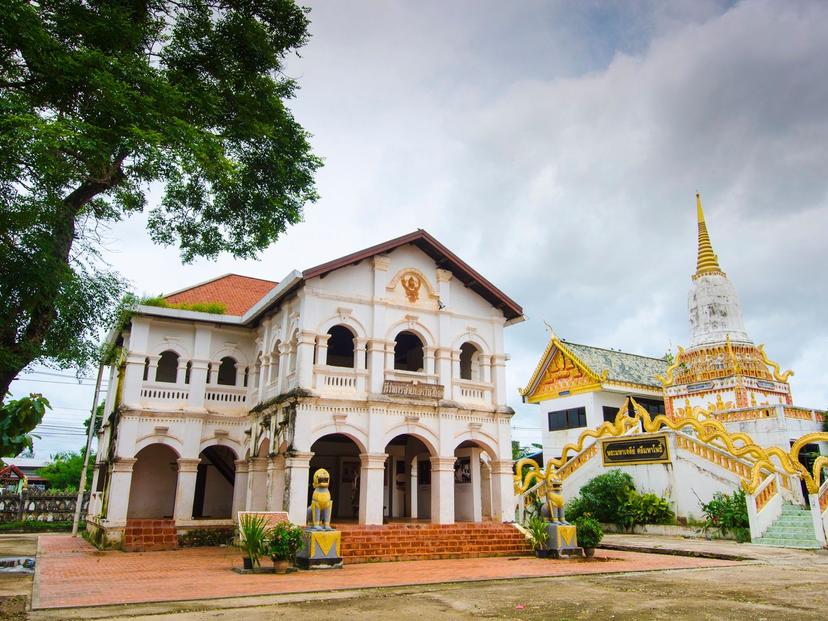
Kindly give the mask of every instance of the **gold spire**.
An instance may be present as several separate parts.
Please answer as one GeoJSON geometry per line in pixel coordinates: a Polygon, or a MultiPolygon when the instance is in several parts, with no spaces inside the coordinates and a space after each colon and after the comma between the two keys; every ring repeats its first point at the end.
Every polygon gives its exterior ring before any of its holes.
{"type": "Polygon", "coordinates": [[[724,274],[719,266],[716,254],[713,251],[704,218],[701,201],[699,193],[696,193],[697,203],[698,235],[698,249],[697,270],[694,276],[694,279],[706,274],[724,274]]]}

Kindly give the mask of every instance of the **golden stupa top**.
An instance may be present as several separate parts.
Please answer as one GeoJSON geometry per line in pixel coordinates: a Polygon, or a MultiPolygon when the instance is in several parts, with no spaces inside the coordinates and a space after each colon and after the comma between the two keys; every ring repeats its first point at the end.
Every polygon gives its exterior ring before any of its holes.
{"type": "Polygon", "coordinates": [[[725,275],[719,266],[717,257],[713,250],[707,229],[699,193],[696,194],[697,202],[698,240],[698,247],[697,270],[693,277],[695,279],[708,274],[716,274],[725,275]]]}

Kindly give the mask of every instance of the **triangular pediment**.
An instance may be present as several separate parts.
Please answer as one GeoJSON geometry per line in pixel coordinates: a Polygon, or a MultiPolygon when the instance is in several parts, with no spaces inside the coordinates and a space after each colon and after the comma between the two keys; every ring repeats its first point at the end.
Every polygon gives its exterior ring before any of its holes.
{"type": "Polygon", "coordinates": [[[553,337],[527,387],[520,392],[526,402],[532,403],[596,389],[601,386],[601,377],[593,370],[588,367],[571,352],[562,342],[553,337]]]}

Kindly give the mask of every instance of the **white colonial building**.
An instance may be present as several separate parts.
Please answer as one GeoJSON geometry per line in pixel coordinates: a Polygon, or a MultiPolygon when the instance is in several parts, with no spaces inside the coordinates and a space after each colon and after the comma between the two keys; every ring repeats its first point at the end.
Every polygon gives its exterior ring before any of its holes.
{"type": "Polygon", "coordinates": [[[292,271],[280,283],[229,275],[165,297],[167,304],[222,303],[225,315],[155,306],[138,306],[128,325],[111,337],[116,357],[111,367],[104,425],[100,437],[88,526],[95,537],[119,543],[129,520],[162,519],[173,522],[179,533],[189,528],[229,524],[238,510],[286,510],[292,522],[304,524],[312,471],[322,466],[331,472],[335,520],[375,524],[394,519],[419,519],[441,524],[457,521],[510,520],[514,518],[510,423],[513,412],[506,404],[504,326],[523,320],[522,308],[422,229],[407,235],[302,272],[292,271]]]}

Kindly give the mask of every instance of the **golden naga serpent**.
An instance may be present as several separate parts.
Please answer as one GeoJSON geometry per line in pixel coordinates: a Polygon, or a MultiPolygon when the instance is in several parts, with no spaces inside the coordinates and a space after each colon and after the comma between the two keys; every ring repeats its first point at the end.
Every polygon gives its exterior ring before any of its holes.
{"type": "Polygon", "coordinates": [[[823,468],[828,466],[828,456],[817,456],[811,472],[799,462],[799,452],[805,445],[816,442],[828,442],[828,431],[806,434],[794,442],[790,450],[786,451],[779,447],[763,447],[755,443],[749,435],[741,432],[728,433],[720,421],[712,419],[699,419],[691,416],[675,419],[660,414],[654,417],[629,396],[616,415],[614,422],[605,422],[595,429],[588,429],[581,434],[575,444],[568,444],[563,447],[561,457],[547,460],[545,472],[534,459],[528,458],[519,459],[515,465],[514,486],[516,495],[522,494],[535,484],[545,482],[545,473],[553,473],[567,463],[569,453],[576,454],[581,452],[587,439],[620,436],[640,423],[644,432],[651,433],[664,429],[676,431],[689,427],[695,429],[699,441],[723,448],[737,458],[748,457],[753,463],[749,478],[742,478],[742,487],[752,495],[767,475],[776,472],[796,476],[804,480],[809,494],[817,494],[820,488],[823,468]],[[627,416],[628,407],[631,403],[635,416],[627,416]]]}

